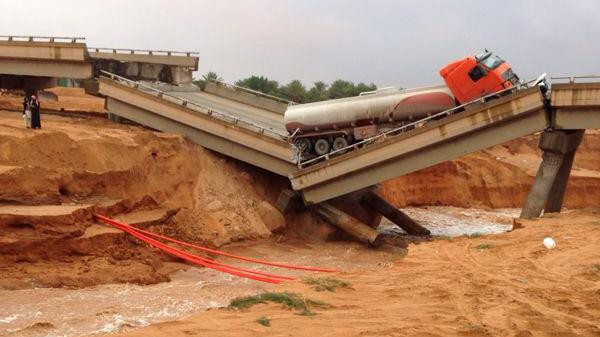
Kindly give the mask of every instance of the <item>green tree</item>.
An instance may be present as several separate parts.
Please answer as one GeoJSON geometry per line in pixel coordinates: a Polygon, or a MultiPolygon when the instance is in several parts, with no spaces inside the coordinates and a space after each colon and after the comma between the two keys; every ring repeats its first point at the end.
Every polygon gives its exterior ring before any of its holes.
{"type": "Polygon", "coordinates": [[[338,79],[333,82],[330,86],[328,92],[328,99],[335,99],[347,97],[354,96],[355,91],[355,87],[353,83],[349,81],[338,79]]]}
{"type": "Polygon", "coordinates": [[[217,73],[213,71],[208,71],[206,74],[202,75],[202,77],[198,79],[193,80],[192,83],[196,85],[202,89],[203,90],[205,89],[206,83],[210,80],[215,80],[222,81],[224,80],[220,77],[219,77],[217,73]]]}
{"type": "Polygon", "coordinates": [[[304,103],[305,101],[307,92],[305,86],[298,80],[292,80],[286,85],[279,88],[279,97],[298,103],[304,103]]]}
{"type": "Polygon", "coordinates": [[[325,82],[321,81],[316,81],[311,89],[307,92],[305,100],[306,103],[314,102],[323,101],[328,99],[328,92],[327,85],[325,82]]]}
{"type": "Polygon", "coordinates": [[[217,73],[212,71],[210,71],[208,72],[202,76],[205,81],[214,80],[218,81],[222,81],[224,80],[220,77],[219,77],[217,73]]]}
{"type": "Polygon", "coordinates": [[[362,82],[359,82],[354,88],[353,96],[356,96],[363,92],[373,91],[377,89],[377,87],[374,83],[370,83],[369,86],[362,82]]]}
{"type": "Polygon", "coordinates": [[[273,80],[269,80],[267,77],[252,75],[250,77],[236,81],[235,85],[258,91],[267,94],[276,96],[280,93],[278,91],[279,87],[279,83],[273,80]]]}

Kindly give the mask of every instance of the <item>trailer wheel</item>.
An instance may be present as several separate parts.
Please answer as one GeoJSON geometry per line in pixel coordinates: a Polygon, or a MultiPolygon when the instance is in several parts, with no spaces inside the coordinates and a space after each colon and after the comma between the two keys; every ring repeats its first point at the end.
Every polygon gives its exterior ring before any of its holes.
{"type": "MultiPolygon", "coordinates": [[[[345,137],[336,137],[333,142],[332,149],[335,151],[344,148],[348,146],[348,142],[345,137]]],[[[337,153],[341,154],[346,153],[346,150],[343,151],[337,153]]]]}
{"type": "Polygon", "coordinates": [[[311,143],[309,139],[307,138],[300,138],[295,141],[294,144],[297,147],[301,154],[305,154],[310,152],[311,148],[311,143]]]}
{"type": "Polygon", "coordinates": [[[324,155],[330,152],[330,146],[329,142],[326,139],[320,138],[315,142],[314,146],[314,150],[317,155],[320,156],[324,155]]]}

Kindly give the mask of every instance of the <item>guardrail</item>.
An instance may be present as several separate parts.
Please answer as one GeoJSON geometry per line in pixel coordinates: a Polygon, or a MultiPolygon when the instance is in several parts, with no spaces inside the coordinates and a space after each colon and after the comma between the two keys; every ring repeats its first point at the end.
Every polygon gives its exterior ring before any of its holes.
{"type": "Polygon", "coordinates": [[[0,41],[11,41],[34,42],[65,42],[76,43],[80,40],[85,40],[85,37],[59,37],[53,36],[55,37],[49,36],[26,36],[4,35],[0,35],[0,41]]]}
{"type": "Polygon", "coordinates": [[[258,91],[247,88],[233,84],[214,79],[208,79],[209,81],[214,82],[218,84],[235,90],[239,90],[251,93],[255,95],[265,97],[276,101],[285,103],[289,105],[294,105],[298,104],[298,103],[291,101],[275,96],[263,93],[263,92],[258,91]]]}
{"type": "Polygon", "coordinates": [[[127,54],[150,55],[154,55],[179,56],[185,56],[189,57],[193,55],[198,55],[200,52],[182,51],[176,51],[154,50],[134,49],[112,48],[88,47],[88,52],[109,52],[115,54],[127,54]]]}
{"type": "Polygon", "coordinates": [[[551,79],[565,80],[569,80],[569,83],[575,83],[575,80],[578,79],[600,79],[600,75],[573,75],[569,76],[563,76],[551,77],[551,79]]]}
{"type": "MultiPolygon", "coordinates": [[[[545,80],[546,73],[536,79],[523,83],[518,84],[494,93],[482,97],[477,99],[419,120],[379,134],[356,143],[347,146],[343,148],[332,151],[324,155],[313,158],[302,162],[301,160],[302,156],[299,152],[298,148],[293,144],[294,138],[290,136],[289,140],[292,144],[295,154],[295,158],[298,158],[298,166],[300,170],[308,165],[324,160],[328,160],[333,155],[342,154],[352,149],[356,149],[362,146],[367,146],[374,143],[378,140],[381,140],[396,136],[404,132],[409,131],[422,126],[427,122],[431,120],[452,115],[454,112],[472,104],[485,102],[488,98],[496,96],[503,93],[521,89],[535,82],[534,86],[545,80]]],[[[297,132],[294,132],[294,137],[297,132]]]]}
{"type": "Polygon", "coordinates": [[[289,135],[280,133],[272,129],[253,122],[242,119],[238,117],[209,108],[197,103],[172,95],[160,90],[120,76],[103,70],[101,70],[101,73],[107,76],[111,79],[125,84],[138,90],[143,89],[157,94],[155,96],[161,98],[168,97],[185,107],[190,106],[196,107],[195,111],[201,112],[209,116],[215,117],[235,125],[246,125],[257,129],[260,134],[267,132],[279,137],[284,140],[288,141],[289,135]]]}

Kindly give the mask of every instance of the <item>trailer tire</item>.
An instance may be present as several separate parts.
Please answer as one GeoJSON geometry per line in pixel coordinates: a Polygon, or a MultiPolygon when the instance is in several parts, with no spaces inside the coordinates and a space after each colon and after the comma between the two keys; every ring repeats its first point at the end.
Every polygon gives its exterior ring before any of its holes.
{"type": "Polygon", "coordinates": [[[301,138],[294,141],[294,145],[297,147],[300,152],[300,153],[304,154],[308,153],[312,150],[312,146],[311,141],[307,138],[301,138]]]}
{"type": "Polygon", "coordinates": [[[314,147],[314,149],[315,153],[319,156],[325,155],[325,154],[329,153],[331,148],[329,143],[326,139],[320,138],[315,142],[314,147]]]}
{"type": "MultiPolygon", "coordinates": [[[[335,151],[344,148],[348,146],[348,142],[346,138],[344,137],[336,137],[333,141],[332,147],[333,151],[335,151]]],[[[346,150],[338,152],[340,154],[346,153],[346,150]]]]}

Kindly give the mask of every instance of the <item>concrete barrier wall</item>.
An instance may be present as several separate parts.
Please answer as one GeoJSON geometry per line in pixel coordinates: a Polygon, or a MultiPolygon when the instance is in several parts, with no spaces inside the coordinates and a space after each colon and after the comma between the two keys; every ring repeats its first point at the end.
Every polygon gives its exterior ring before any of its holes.
{"type": "Polygon", "coordinates": [[[284,115],[287,108],[287,104],[246,92],[223,86],[213,82],[207,82],[205,88],[206,92],[252,106],[284,115]]]}

